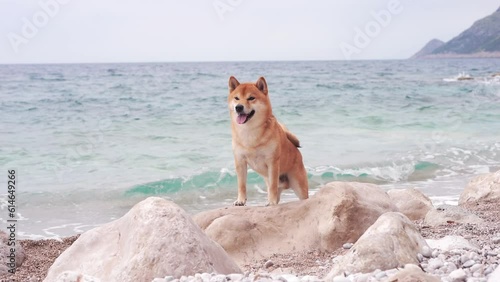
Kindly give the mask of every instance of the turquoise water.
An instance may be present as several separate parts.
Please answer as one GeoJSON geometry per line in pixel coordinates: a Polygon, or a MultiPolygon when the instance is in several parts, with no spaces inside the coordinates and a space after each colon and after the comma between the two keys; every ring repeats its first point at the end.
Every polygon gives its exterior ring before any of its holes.
{"type": "MultiPolygon", "coordinates": [[[[149,196],[159,196],[175,201],[190,213],[230,205],[236,197],[236,176],[234,172],[228,110],[226,104],[228,76],[234,75],[241,81],[254,81],[260,76],[266,76],[274,113],[300,140],[312,194],[323,184],[332,181],[359,181],[379,184],[386,188],[418,187],[438,202],[455,201],[469,179],[477,174],[500,169],[500,80],[490,76],[500,71],[500,59],[404,61],[181,63],[136,64],[34,65],[0,65],[0,167],[5,175],[11,167],[18,171],[18,210],[20,219],[19,238],[36,238],[62,236],[80,232],[123,215],[132,205],[149,196]],[[458,81],[452,78],[462,72],[472,75],[476,80],[458,81]]],[[[265,186],[260,176],[250,171],[248,183],[250,205],[263,205],[266,200],[265,186]]],[[[5,221],[5,186],[0,192],[4,198],[0,218],[5,221]]],[[[282,201],[296,200],[294,194],[286,192],[282,201]]]]}

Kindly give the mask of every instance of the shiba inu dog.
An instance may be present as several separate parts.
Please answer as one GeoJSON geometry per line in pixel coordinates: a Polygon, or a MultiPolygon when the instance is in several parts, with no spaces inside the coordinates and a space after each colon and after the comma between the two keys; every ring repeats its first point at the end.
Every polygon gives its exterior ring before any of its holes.
{"type": "Polygon", "coordinates": [[[228,104],[231,118],[232,136],[232,144],[238,181],[238,196],[233,205],[240,206],[245,205],[247,198],[246,193],[247,165],[262,176],[267,184],[268,200],[267,205],[274,205],[278,204],[282,190],[292,188],[299,199],[308,199],[308,182],[307,175],[299,148],[299,139],[280,124],[273,115],[266,80],[261,76],[256,83],[239,83],[235,77],[231,76],[229,80],[229,89],[228,104]]]}

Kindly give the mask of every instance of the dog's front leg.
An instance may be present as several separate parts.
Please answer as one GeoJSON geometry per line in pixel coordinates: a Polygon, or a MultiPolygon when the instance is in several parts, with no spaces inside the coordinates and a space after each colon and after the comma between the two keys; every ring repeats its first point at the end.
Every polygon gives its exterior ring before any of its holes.
{"type": "Polygon", "coordinates": [[[246,203],[247,198],[246,193],[247,170],[247,161],[242,158],[235,157],[235,166],[237,175],[238,189],[238,195],[237,199],[234,203],[235,206],[244,206],[246,203]]]}
{"type": "Polygon", "coordinates": [[[269,165],[268,168],[268,182],[267,180],[268,188],[268,202],[266,206],[273,205],[277,205],[280,199],[280,195],[278,187],[279,181],[279,161],[275,161],[269,165]]]}

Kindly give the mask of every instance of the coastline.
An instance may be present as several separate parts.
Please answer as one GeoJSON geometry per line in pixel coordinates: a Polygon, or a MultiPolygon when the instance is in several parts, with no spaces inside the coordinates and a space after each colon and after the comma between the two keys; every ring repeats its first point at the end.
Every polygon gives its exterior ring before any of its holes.
{"type": "Polygon", "coordinates": [[[492,58],[500,58],[500,52],[477,52],[479,53],[465,54],[448,53],[444,54],[431,54],[415,57],[409,58],[410,60],[431,59],[471,59],[492,58]]]}

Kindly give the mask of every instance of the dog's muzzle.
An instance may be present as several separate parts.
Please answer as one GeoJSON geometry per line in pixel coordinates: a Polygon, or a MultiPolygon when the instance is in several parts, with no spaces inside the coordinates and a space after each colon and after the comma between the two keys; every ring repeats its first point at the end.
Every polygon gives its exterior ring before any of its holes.
{"type": "Polygon", "coordinates": [[[238,115],[236,119],[237,123],[239,124],[243,124],[247,122],[252,118],[255,113],[255,111],[253,110],[249,113],[248,114],[244,112],[244,106],[239,104],[235,106],[235,110],[238,115]]]}

